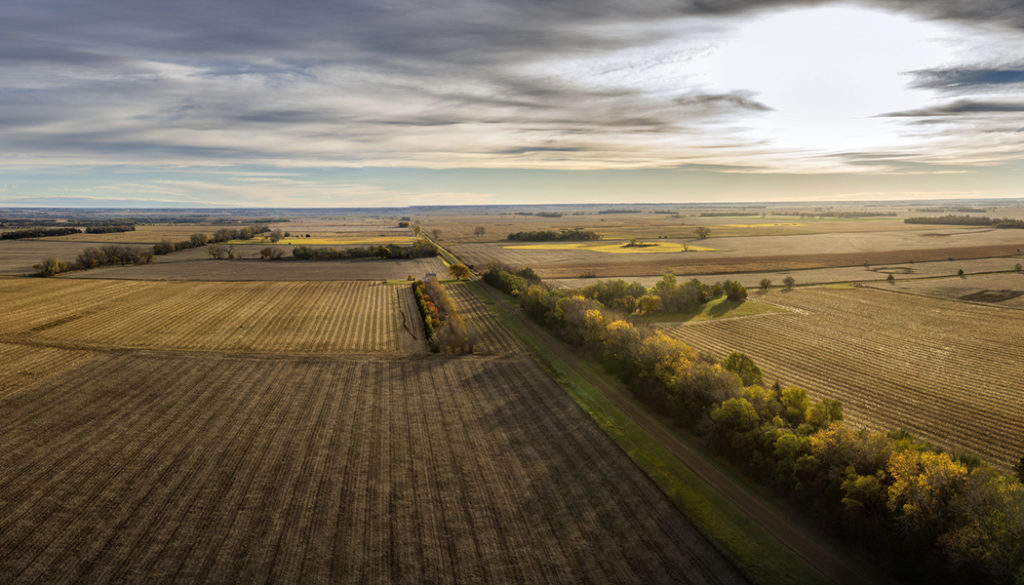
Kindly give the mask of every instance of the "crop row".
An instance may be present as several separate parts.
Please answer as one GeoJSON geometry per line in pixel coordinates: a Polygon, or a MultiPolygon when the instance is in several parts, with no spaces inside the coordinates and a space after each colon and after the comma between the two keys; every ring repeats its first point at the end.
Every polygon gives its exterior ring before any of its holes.
{"type": "Polygon", "coordinates": [[[18,391],[31,384],[61,372],[88,358],[90,354],[88,352],[55,348],[39,348],[25,345],[0,343],[0,377],[0,398],[18,391]]]}
{"type": "Polygon", "coordinates": [[[799,308],[803,312],[666,327],[670,334],[698,348],[724,355],[735,350],[750,354],[766,372],[768,380],[779,379],[783,384],[805,386],[812,395],[840,400],[844,405],[847,420],[874,429],[904,428],[930,442],[978,454],[1004,469],[1011,467],[1024,453],[1024,400],[1019,393],[1019,356],[1024,354],[1024,313],[865,289],[810,289],[774,294],[770,299],[799,308]]]}
{"type": "Polygon", "coordinates": [[[103,354],[25,391],[0,399],[0,469],[0,503],[0,572],[8,583],[204,582],[345,583],[433,582],[740,583],[740,575],[671,506],[667,499],[531,360],[518,358],[400,358],[246,357],[167,358],[140,354],[103,354]]]}

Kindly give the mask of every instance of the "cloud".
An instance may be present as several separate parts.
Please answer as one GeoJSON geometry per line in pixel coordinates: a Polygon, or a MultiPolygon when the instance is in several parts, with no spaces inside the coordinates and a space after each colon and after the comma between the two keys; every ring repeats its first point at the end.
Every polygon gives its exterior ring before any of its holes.
{"type": "Polygon", "coordinates": [[[729,110],[771,111],[772,108],[752,98],[752,94],[748,92],[735,92],[723,94],[689,94],[678,97],[673,100],[676,104],[689,108],[716,110],[729,110]]]}
{"type": "Polygon", "coordinates": [[[969,100],[965,99],[946,104],[920,109],[882,114],[882,117],[925,117],[1001,113],[1017,113],[1024,112],[1024,102],[993,102],[969,100]]]}
{"type": "Polygon", "coordinates": [[[972,90],[976,91],[997,90],[1005,90],[1008,85],[1024,84],[1024,67],[1015,66],[1010,68],[984,67],[968,67],[941,69],[930,69],[907,72],[915,78],[912,86],[917,88],[960,91],[972,90]]]}

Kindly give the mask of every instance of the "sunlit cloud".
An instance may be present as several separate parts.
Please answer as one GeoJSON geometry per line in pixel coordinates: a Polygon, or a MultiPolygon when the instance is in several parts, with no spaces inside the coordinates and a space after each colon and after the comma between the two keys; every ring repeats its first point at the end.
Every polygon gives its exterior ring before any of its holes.
{"type": "Polygon", "coordinates": [[[269,0],[165,5],[100,0],[80,6],[44,0],[7,7],[0,29],[0,173],[35,178],[18,184],[24,198],[76,188],[76,176],[60,169],[89,169],[90,189],[118,195],[223,203],[281,205],[414,201],[428,195],[438,200],[507,201],[516,194],[468,182],[458,190],[418,183],[391,187],[389,169],[449,169],[470,177],[469,169],[539,170],[564,172],[635,171],[639,188],[659,169],[691,168],[726,174],[950,174],[1014,164],[1022,159],[1024,116],[1024,18],[1013,2],[855,3],[734,1],[679,3],[649,0],[626,4],[596,1],[502,3],[318,2],[289,6],[269,0]],[[222,180],[195,179],[198,170],[223,173],[222,180]]]}

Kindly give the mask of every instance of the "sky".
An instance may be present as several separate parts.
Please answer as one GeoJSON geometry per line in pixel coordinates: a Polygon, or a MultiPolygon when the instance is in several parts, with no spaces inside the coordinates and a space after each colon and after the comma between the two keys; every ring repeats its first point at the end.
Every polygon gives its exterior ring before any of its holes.
{"type": "Polygon", "coordinates": [[[0,206],[191,207],[346,207],[517,203],[795,201],[1024,197],[1024,4],[1018,0],[968,0],[843,2],[714,0],[290,0],[5,0],[0,7],[0,206]]]}

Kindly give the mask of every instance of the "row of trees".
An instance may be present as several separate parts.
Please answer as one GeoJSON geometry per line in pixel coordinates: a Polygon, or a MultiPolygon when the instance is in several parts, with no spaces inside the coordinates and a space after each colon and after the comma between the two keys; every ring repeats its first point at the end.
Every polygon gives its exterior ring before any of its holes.
{"type": "Polygon", "coordinates": [[[430,277],[424,280],[418,280],[413,283],[413,290],[424,325],[426,334],[432,351],[436,352],[441,351],[455,353],[472,353],[473,345],[470,339],[463,319],[457,310],[453,301],[447,292],[436,278],[430,277]]]}
{"type": "Polygon", "coordinates": [[[155,254],[151,248],[110,244],[98,248],[94,247],[87,248],[78,254],[74,262],[66,262],[60,261],[55,258],[47,258],[33,266],[37,275],[45,277],[73,270],[87,270],[103,266],[116,265],[143,264],[152,262],[155,254]]]}
{"type": "Polygon", "coordinates": [[[903,220],[908,224],[960,225],[977,226],[990,226],[999,229],[1024,229],[1024,220],[1005,218],[993,218],[965,215],[945,215],[937,217],[911,217],[903,220]]]}
{"type": "Polygon", "coordinates": [[[304,246],[295,247],[292,251],[292,257],[301,260],[339,260],[361,258],[399,259],[410,259],[437,256],[437,250],[435,245],[428,241],[420,239],[408,246],[392,244],[377,246],[357,247],[337,249],[326,247],[315,248],[304,246]]]}
{"type": "Polygon", "coordinates": [[[85,232],[91,234],[115,233],[135,231],[136,228],[134,224],[124,224],[101,223],[94,225],[90,225],[85,228],[85,232]]]}
{"type": "Polygon", "coordinates": [[[517,232],[508,234],[507,239],[515,241],[585,241],[600,240],[600,235],[595,232],[576,229],[577,230],[568,230],[556,231],[552,230],[530,231],[517,232]]]}
{"type": "Polygon", "coordinates": [[[29,228],[7,231],[0,234],[0,239],[9,239],[7,240],[30,238],[58,236],[81,233],[80,229],[73,227],[54,227],[52,228],[42,227],[29,228]]]}
{"type": "Polygon", "coordinates": [[[722,363],[660,332],[630,323],[622,314],[579,292],[550,289],[541,282],[529,283],[506,266],[492,264],[484,281],[519,297],[523,310],[568,342],[592,353],[639,398],[705,438],[709,445],[735,461],[754,478],[776,488],[823,525],[835,529],[843,538],[866,547],[903,578],[944,582],[1020,583],[1024,576],[1024,486],[1014,478],[999,474],[973,457],[958,457],[912,439],[906,432],[881,433],[853,429],[843,423],[842,404],[832,400],[812,401],[803,388],[764,385],[758,366],[744,354],[732,354],[722,363]]]}

